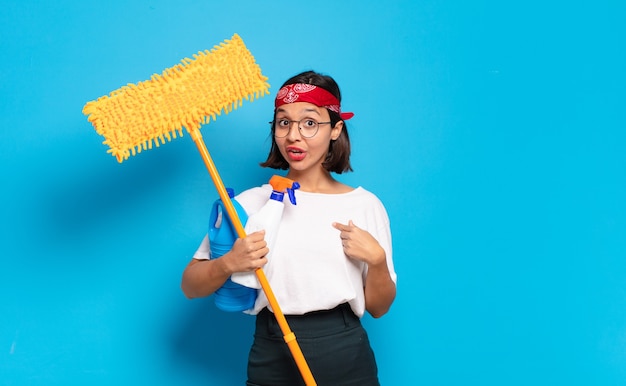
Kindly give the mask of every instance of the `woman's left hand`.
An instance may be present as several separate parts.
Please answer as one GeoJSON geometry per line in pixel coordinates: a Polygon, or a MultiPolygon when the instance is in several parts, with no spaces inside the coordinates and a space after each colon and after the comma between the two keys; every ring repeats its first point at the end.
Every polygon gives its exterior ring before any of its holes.
{"type": "Polygon", "coordinates": [[[364,262],[370,265],[376,265],[384,263],[386,258],[385,252],[376,239],[367,231],[358,227],[350,220],[347,225],[335,222],[332,226],[340,231],[340,236],[344,252],[350,258],[364,262]]]}

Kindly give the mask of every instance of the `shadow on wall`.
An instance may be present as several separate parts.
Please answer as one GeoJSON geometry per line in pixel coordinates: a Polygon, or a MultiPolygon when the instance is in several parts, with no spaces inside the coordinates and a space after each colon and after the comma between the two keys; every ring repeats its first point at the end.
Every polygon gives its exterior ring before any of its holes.
{"type": "Polygon", "coordinates": [[[182,179],[190,180],[192,172],[185,165],[192,161],[179,148],[186,144],[168,144],[157,150],[148,151],[125,161],[121,165],[100,154],[95,154],[93,159],[78,165],[67,165],[74,170],[63,170],[56,176],[46,178],[32,201],[37,208],[31,212],[37,214],[37,219],[31,223],[41,227],[41,233],[47,246],[63,248],[64,244],[90,240],[96,241],[104,234],[114,235],[122,233],[124,228],[134,223],[139,218],[149,216],[158,215],[159,209],[165,207],[162,197],[174,191],[171,203],[176,203],[176,196],[182,195],[182,179]]]}
{"type": "Polygon", "coordinates": [[[234,313],[221,311],[215,307],[213,297],[188,301],[179,314],[172,316],[173,326],[168,327],[170,360],[176,370],[182,370],[183,378],[192,377],[198,379],[200,384],[217,384],[221,385],[244,384],[246,379],[247,357],[253,338],[255,318],[240,312],[234,313]]]}

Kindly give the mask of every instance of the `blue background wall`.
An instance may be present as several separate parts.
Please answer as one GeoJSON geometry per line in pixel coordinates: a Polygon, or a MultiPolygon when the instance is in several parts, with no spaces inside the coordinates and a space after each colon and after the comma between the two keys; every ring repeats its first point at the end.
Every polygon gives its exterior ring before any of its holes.
{"type": "MultiPolygon", "coordinates": [[[[206,230],[210,205],[217,195],[189,135],[118,164],[80,111],[85,103],[129,83],[137,83],[238,32],[271,82],[273,93],[288,76],[311,68],[334,75],[343,89],[345,109],[358,114],[349,124],[354,144],[354,173],[340,177],[345,183],[363,186],[377,193],[387,206],[392,223],[399,292],[391,312],[381,319],[364,318],[379,361],[381,381],[386,385],[621,385],[626,383],[626,97],[625,2],[616,1],[572,2],[430,1],[340,2],[242,1],[4,1],[0,11],[0,199],[0,383],[4,385],[121,385],[137,383],[159,385],[243,385],[253,318],[217,311],[211,298],[187,301],[179,289],[181,273],[206,230]]],[[[202,128],[204,137],[225,182],[239,191],[266,181],[272,171],[258,169],[269,147],[266,122],[271,118],[272,97],[265,97],[202,128]]]]}

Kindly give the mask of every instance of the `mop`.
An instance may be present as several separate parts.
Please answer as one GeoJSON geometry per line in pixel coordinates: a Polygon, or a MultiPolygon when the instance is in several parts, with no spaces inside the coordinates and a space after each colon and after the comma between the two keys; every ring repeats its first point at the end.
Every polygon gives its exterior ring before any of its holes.
{"type": "MultiPolygon", "coordinates": [[[[185,58],[178,64],[152,76],[149,80],[124,86],[85,105],[83,111],[98,133],[106,139],[102,142],[110,148],[106,151],[112,154],[120,163],[144,150],[151,149],[183,135],[183,126],[190,135],[196,145],[239,237],[245,239],[246,233],[200,133],[201,124],[208,124],[223,112],[227,114],[242,105],[244,100],[253,101],[268,94],[269,86],[259,67],[239,36],[235,35],[209,50],[201,51],[193,55],[193,59],[185,58]]],[[[255,273],[272,308],[290,351],[306,384],[316,385],[294,334],[291,330],[279,306],[263,270],[259,268],[255,273]]]]}

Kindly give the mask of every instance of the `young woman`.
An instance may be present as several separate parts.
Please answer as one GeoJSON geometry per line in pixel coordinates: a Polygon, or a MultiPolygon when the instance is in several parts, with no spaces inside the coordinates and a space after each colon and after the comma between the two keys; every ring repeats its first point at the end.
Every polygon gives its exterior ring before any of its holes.
{"type": "MultiPolygon", "coordinates": [[[[220,258],[211,260],[207,236],[183,273],[182,288],[188,298],[208,296],[214,292],[235,272],[253,271],[262,266],[272,289],[318,385],[378,385],[377,366],[367,335],[359,320],[367,310],[376,319],[388,311],[396,295],[396,276],[393,266],[389,220],[384,207],[376,196],[361,187],[354,188],[337,181],[332,174],[350,171],[350,143],[346,123],[354,114],[340,111],[340,89],[331,77],[310,71],[295,76],[285,82],[276,96],[274,118],[271,124],[272,144],[267,160],[260,166],[287,170],[286,177],[300,183],[300,189],[296,191],[297,205],[286,204],[270,262],[265,257],[269,251],[262,231],[248,234],[246,238],[236,240],[231,250],[220,258]]],[[[254,306],[248,313],[257,315],[254,340],[249,356],[247,385],[279,386],[304,384],[265,295],[261,290],[254,306]]],[[[240,193],[236,198],[250,216],[267,202],[271,190],[270,184],[240,193]]]]}

